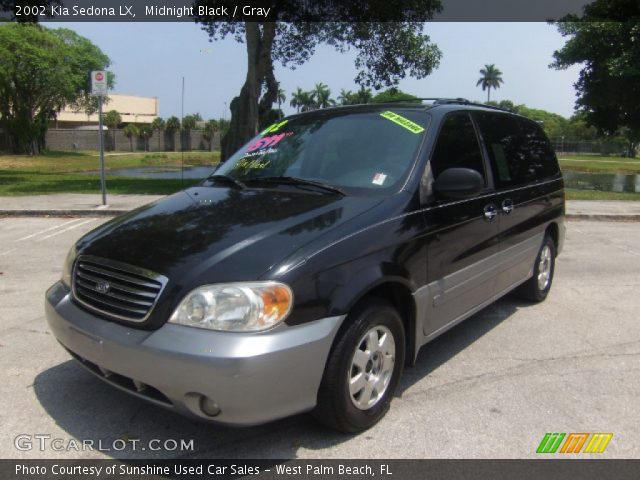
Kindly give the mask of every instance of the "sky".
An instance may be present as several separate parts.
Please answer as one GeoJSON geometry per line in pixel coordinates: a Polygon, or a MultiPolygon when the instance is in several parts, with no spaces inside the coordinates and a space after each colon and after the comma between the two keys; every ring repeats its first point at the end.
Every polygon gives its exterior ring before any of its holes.
{"type": "MultiPolygon", "coordinates": [[[[154,97],[159,99],[160,117],[181,116],[181,78],[185,78],[184,115],[199,112],[203,118],[229,118],[228,102],[239,93],[246,74],[246,47],[230,39],[209,43],[207,34],[197,25],[187,22],[169,23],[55,23],[47,26],[70,28],[99,46],[112,60],[111,69],[116,75],[115,93],[154,97]]],[[[575,98],[574,84],[577,80],[580,68],[576,66],[562,71],[548,68],[554,51],[562,47],[566,41],[553,26],[543,23],[459,23],[436,22],[425,25],[425,31],[443,52],[440,66],[429,76],[423,79],[406,78],[398,85],[401,90],[422,97],[460,97],[477,101],[486,101],[486,95],[476,83],[485,64],[495,64],[503,73],[504,84],[496,91],[491,92],[492,100],[508,99],[516,103],[546,110],[568,117],[573,113],[575,98]]],[[[327,84],[336,99],[341,89],[358,90],[353,80],[357,73],[354,64],[356,50],[338,54],[332,47],[320,46],[310,61],[293,71],[276,64],[276,76],[287,95],[285,113],[295,112],[289,105],[290,94],[298,87],[309,91],[318,81],[327,84]]]]}

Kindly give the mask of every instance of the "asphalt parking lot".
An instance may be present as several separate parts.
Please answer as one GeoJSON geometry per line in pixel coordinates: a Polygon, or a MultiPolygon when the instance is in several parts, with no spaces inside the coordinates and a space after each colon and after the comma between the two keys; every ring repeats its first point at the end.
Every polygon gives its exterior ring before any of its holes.
{"type": "Polygon", "coordinates": [[[315,424],[310,415],[302,415],[259,427],[235,429],[195,422],[150,405],[106,385],[73,363],[47,330],[43,312],[44,290],[59,278],[65,254],[77,237],[104,222],[105,218],[1,218],[0,223],[0,368],[3,373],[0,448],[2,458],[163,458],[295,458],[509,458],[536,457],[535,450],[546,432],[610,432],[614,435],[602,458],[640,458],[640,320],[640,223],[569,221],[565,249],[558,261],[553,289],[546,302],[533,307],[508,296],[423,348],[415,367],[406,371],[399,393],[386,417],[373,429],[357,436],[333,433],[315,424]],[[14,445],[17,435],[44,435],[45,450],[40,450],[40,440],[19,449],[14,445]],[[92,441],[103,450],[76,451],[72,439],[92,441]],[[168,440],[193,442],[193,450],[176,451],[168,440]],[[146,448],[154,438],[156,449],[146,448]],[[59,439],[51,449],[52,439],[59,439]]]}

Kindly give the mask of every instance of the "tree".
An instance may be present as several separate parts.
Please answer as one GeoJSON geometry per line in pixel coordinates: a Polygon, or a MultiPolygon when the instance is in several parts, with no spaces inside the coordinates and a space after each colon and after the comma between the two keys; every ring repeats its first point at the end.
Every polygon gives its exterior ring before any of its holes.
{"type": "Polygon", "coordinates": [[[299,112],[303,104],[303,97],[306,93],[299,87],[297,87],[296,91],[292,93],[291,97],[290,106],[296,108],[296,111],[299,112]]]}
{"type": "Polygon", "coordinates": [[[486,67],[480,70],[481,77],[477,82],[476,86],[481,85],[483,91],[487,89],[487,101],[490,101],[490,92],[491,88],[495,89],[499,88],[501,83],[504,83],[502,77],[501,78],[502,72],[496,68],[494,64],[486,65],[484,66],[486,67]]]}
{"type": "MultiPolygon", "coordinates": [[[[212,41],[230,36],[246,45],[248,67],[245,81],[238,96],[230,102],[231,120],[229,131],[222,140],[221,159],[225,159],[259,131],[260,113],[269,111],[277,98],[278,84],[274,71],[275,61],[292,68],[306,62],[313,54],[318,44],[327,43],[341,52],[352,46],[359,52],[355,62],[358,73],[355,80],[358,85],[379,88],[396,84],[407,75],[423,79],[437,67],[442,53],[423,31],[424,23],[405,20],[419,16],[421,20],[429,18],[442,9],[439,0],[371,0],[366,3],[366,14],[368,19],[385,18],[390,21],[349,22],[354,16],[353,6],[348,2],[323,2],[323,16],[341,21],[310,22],[302,16],[310,8],[307,0],[292,0],[278,5],[278,19],[285,18],[289,21],[240,22],[236,21],[220,22],[218,18],[195,16],[212,41]]],[[[217,6],[217,0],[197,0],[196,6],[217,6]]]]}
{"type": "Polygon", "coordinates": [[[281,109],[281,105],[286,102],[286,94],[283,89],[279,88],[278,89],[276,100],[278,105],[278,109],[281,109]]]}
{"type": "Polygon", "coordinates": [[[164,130],[165,126],[165,124],[164,120],[160,117],[156,117],[151,123],[151,127],[153,130],[158,132],[158,151],[162,150],[161,149],[161,137],[160,132],[164,130]]]}
{"type": "Polygon", "coordinates": [[[406,100],[408,101],[417,99],[417,97],[411,94],[402,91],[396,88],[391,88],[379,93],[370,100],[375,103],[381,103],[406,100]]]}
{"type": "Polygon", "coordinates": [[[172,116],[167,119],[165,126],[165,140],[167,137],[171,139],[171,150],[175,150],[175,132],[179,130],[181,125],[179,120],[176,116],[172,116]]]}
{"type": "Polygon", "coordinates": [[[138,137],[142,139],[143,141],[144,151],[146,152],[149,150],[148,145],[148,141],[151,137],[153,135],[153,131],[152,126],[144,124],[146,125],[141,125],[138,129],[138,137]]]}
{"type": "Polygon", "coordinates": [[[116,148],[116,129],[122,121],[120,114],[115,110],[110,110],[104,114],[104,122],[111,131],[112,129],[113,150],[117,149],[116,148]]]}
{"type": "Polygon", "coordinates": [[[219,125],[218,121],[214,119],[210,119],[209,121],[205,123],[203,131],[203,137],[209,144],[209,150],[212,150],[213,145],[213,141],[215,137],[215,133],[219,131],[219,125]]]}
{"type": "Polygon", "coordinates": [[[354,93],[350,90],[341,89],[339,95],[337,99],[341,106],[342,105],[352,105],[354,100],[354,93]]]}
{"type": "Polygon", "coordinates": [[[191,150],[191,131],[195,129],[198,121],[201,121],[201,117],[199,113],[195,114],[187,115],[182,119],[181,142],[181,146],[182,150],[191,150]]]}
{"type": "Polygon", "coordinates": [[[628,140],[628,156],[635,156],[640,136],[640,5],[637,1],[621,0],[597,0],[584,7],[584,14],[580,17],[571,15],[564,18],[557,25],[559,32],[565,37],[569,37],[564,47],[554,53],[554,61],[550,66],[557,69],[565,69],[573,65],[582,65],[578,80],[575,86],[577,94],[576,109],[583,114],[587,123],[594,126],[603,134],[608,135],[623,134],[628,140]]]}
{"type": "Polygon", "coordinates": [[[335,100],[331,99],[331,92],[327,85],[326,85],[321,82],[316,84],[311,94],[311,98],[313,99],[313,108],[318,109],[326,108],[330,106],[335,105],[335,100]]]}
{"type": "Polygon", "coordinates": [[[226,118],[221,118],[218,120],[219,130],[221,135],[225,135],[228,131],[230,124],[229,120],[225,119],[226,118]]]}
{"type": "Polygon", "coordinates": [[[123,130],[123,134],[130,140],[130,146],[132,152],[133,150],[133,138],[139,136],[139,131],[138,127],[134,124],[129,124],[125,126],[123,130]]]}
{"type": "MultiPolygon", "coordinates": [[[[97,47],[88,40],[67,29],[49,29],[38,25],[7,24],[0,27],[0,126],[8,135],[11,150],[17,153],[27,153],[34,154],[44,147],[46,131],[50,120],[66,105],[71,105],[89,97],[90,84],[89,71],[105,69],[110,63],[109,58],[97,47]]],[[[112,74],[109,81],[112,86],[114,80],[112,74]]]]}

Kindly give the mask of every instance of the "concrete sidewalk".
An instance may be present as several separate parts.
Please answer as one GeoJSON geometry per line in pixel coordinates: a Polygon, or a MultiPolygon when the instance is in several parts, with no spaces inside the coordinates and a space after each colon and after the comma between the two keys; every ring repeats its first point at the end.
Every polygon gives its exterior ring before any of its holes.
{"type": "MultiPolygon", "coordinates": [[[[107,195],[108,206],[102,207],[100,195],[86,194],[54,194],[48,195],[0,197],[0,215],[13,216],[113,216],[128,212],[133,209],[164,197],[157,195],[107,195]]],[[[618,221],[640,221],[640,201],[595,201],[571,200],[567,203],[567,219],[618,221]]]]}
{"type": "Polygon", "coordinates": [[[101,206],[102,199],[100,194],[52,194],[50,195],[15,196],[0,197],[0,215],[22,216],[113,216],[125,213],[138,207],[162,198],[162,195],[125,195],[109,194],[107,198],[108,206],[101,206]]]}

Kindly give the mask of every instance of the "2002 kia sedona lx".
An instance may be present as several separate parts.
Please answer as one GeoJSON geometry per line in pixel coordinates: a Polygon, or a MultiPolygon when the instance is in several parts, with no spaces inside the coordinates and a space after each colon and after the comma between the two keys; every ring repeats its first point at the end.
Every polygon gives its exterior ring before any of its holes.
{"type": "Polygon", "coordinates": [[[109,221],[81,238],[69,252],[61,279],[46,292],[46,318],[55,337],[83,366],[110,384],[154,403],[202,419],[237,425],[257,424],[312,409],[322,422],[344,431],[359,431],[374,425],[388,409],[404,367],[413,363],[421,346],[513,289],[532,302],[544,301],[552,284],[555,257],[562,250],[564,235],[564,185],[555,155],[539,124],[512,113],[459,100],[438,100],[429,104],[400,103],[334,108],[290,116],[259,134],[198,185],[109,221]]]}

